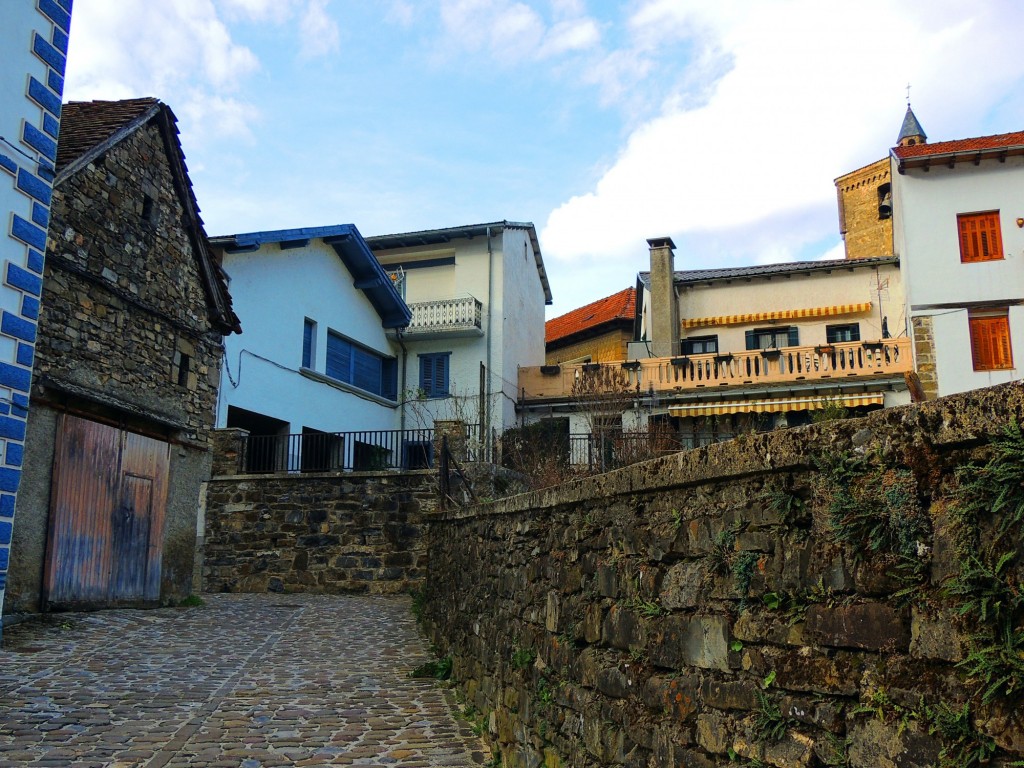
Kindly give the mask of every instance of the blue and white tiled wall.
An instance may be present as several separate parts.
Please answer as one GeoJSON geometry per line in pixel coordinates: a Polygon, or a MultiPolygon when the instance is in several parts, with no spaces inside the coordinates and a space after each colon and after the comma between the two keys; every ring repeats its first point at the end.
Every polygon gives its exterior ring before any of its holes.
{"type": "Polygon", "coordinates": [[[0,271],[0,466],[0,607],[5,593],[17,494],[20,480],[42,280],[71,15],[72,0],[4,0],[4,29],[0,34],[4,55],[3,70],[0,74],[0,271]]]}

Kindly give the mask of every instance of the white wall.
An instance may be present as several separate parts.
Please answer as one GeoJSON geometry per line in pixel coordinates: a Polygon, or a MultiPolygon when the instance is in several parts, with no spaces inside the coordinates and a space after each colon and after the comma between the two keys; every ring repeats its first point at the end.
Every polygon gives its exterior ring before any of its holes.
{"type": "Polygon", "coordinates": [[[376,255],[386,270],[397,264],[454,256],[456,265],[406,269],[406,302],[411,303],[470,296],[482,302],[482,336],[416,340],[415,335],[404,339],[409,352],[406,374],[406,389],[411,392],[418,386],[419,354],[450,351],[450,385],[455,397],[411,402],[405,408],[406,427],[430,426],[434,419],[460,418],[478,424],[480,417],[480,364],[488,368],[487,399],[491,425],[498,433],[516,424],[515,405],[518,371],[520,365],[541,365],[544,359],[544,294],[527,230],[507,229],[487,236],[453,240],[448,247],[426,246],[379,251],[376,255]]]}
{"type": "Polygon", "coordinates": [[[501,266],[501,305],[495,311],[500,312],[501,322],[494,343],[501,357],[494,356],[494,367],[501,380],[492,379],[492,386],[503,393],[500,399],[500,424],[495,427],[500,431],[514,426],[516,421],[515,404],[518,398],[518,367],[543,365],[545,361],[545,296],[528,230],[506,229],[503,234],[504,257],[501,266]]]}
{"type": "Polygon", "coordinates": [[[317,322],[317,340],[314,370],[325,373],[327,332],[329,328],[385,356],[398,357],[398,349],[387,338],[380,318],[362,291],[355,289],[351,275],[332,248],[315,239],[306,248],[283,250],[271,243],[252,253],[225,253],[223,264],[230,278],[230,290],[244,333],[225,338],[227,365],[222,372],[217,426],[225,426],[229,404],[289,422],[291,433],[301,432],[303,426],[325,431],[381,430],[398,428],[397,407],[379,404],[373,397],[341,389],[300,375],[304,321],[307,317],[317,322]]]}
{"type": "Polygon", "coordinates": [[[1008,313],[1015,369],[1007,371],[974,371],[969,336],[967,307],[985,302],[1008,304],[1024,298],[1024,230],[1016,225],[1016,217],[1024,217],[1024,158],[1010,157],[1003,163],[988,158],[976,166],[969,162],[959,162],[951,169],[938,162],[927,172],[914,168],[901,175],[893,166],[894,194],[894,246],[903,266],[908,306],[911,316],[931,316],[933,325],[939,396],[1020,379],[1020,369],[1024,356],[1024,309],[1011,306],[1008,313]],[[999,210],[1004,259],[984,262],[961,263],[956,214],[999,210]]]}

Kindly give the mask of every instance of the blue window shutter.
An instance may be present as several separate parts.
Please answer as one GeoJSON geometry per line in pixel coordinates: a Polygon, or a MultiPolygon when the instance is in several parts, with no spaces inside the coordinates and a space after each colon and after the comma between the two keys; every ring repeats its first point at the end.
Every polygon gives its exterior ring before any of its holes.
{"type": "Polygon", "coordinates": [[[437,356],[435,367],[435,395],[449,395],[449,364],[450,354],[445,354],[437,356]]]}
{"type": "Polygon", "coordinates": [[[748,330],[745,332],[746,348],[748,350],[757,350],[758,348],[757,338],[755,332],[752,330],[748,330]]]}
{"type": "Polygon", "coordinates": [[[327,343],[326,375],[347,383],[352,383],[352,344],[334,333],[329,333],[327,343]]]}
{"type": "Polygon", "coordinates": [[[381,395],[390,400],[397,400],[397,360],[394,358],[384,358],[382,362],[381,383],[381,395]]]}
{"type": "Polygon", "coordinates": [[[792,347],[799,346],[799,329],[795,326],[793,326],[788,329],[788,343],[787,345],[792,347]]]}
{"type": "Polygon", "coordinates": [[[381,379],[382,361],[380,356],[370,351],[357,347],[353,347],[353,378],[351,383],[363,390],[377,394],[381,393],[381,379]]]}
{"type": "Polygon", "coordinates": [[[309,368],[313,368],[313,330],[315,325],[312,320],[306,319],[304,323],[302,358],[302,367],[309,368]]]}
{"type": "Polygon", "coordinates": [[[420,366],[419,387],[427,397],[432,396],[432,388],[434,361],[434,356],[420,355],[420,366]]]}

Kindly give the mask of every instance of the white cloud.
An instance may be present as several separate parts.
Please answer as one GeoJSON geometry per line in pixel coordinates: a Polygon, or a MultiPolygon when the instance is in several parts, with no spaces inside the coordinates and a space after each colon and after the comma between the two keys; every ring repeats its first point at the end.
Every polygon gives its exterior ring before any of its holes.
{"type": "Polygon", "coordinates": [[[340,40],[340,31],[337,24],[327,11],[328,0],[310,0],[301,17],[299,28],[301,32],[301,58],[310,58],[329,55],[338,51],[340,40]]]}
{"type": "MultiPolygon", "coordinates": [[[[235,42],[210,0],[163,0],[158,3],[123,0],[117,3],[83,3],[76,7],[67,70],[66,97],[72,100],[113,99],[153,95],[185,114],[185,101],[225,98],[224,93],[236,90],[243,79],[259,69],[259,61],[248,48],[235,42]]],[[[208,113],[211,121],[191,125],[193,136],[236,134],[247,135],[248,131],[229,110],[213,110],[208,113]]]]}
{"type": "Polygon", "coordinates": [[[387,21],[398,25],[407,28],[411,26],[416,16],[416,9],[414,5],[406,0],[390,0],[385,17],[387,21]]]}
{"type": "Polygon", "coordinates": [[[290,18],[294,10],[295,0],[219,0],[220,4],[224,7],[228,15],[233,18],[246,18],[253,21],[264,22],[268,21],[279,24],[290,18]]]}
{"type": "Polygon", "coordinates": [[[647,236],[692,234],[695,238],[758,226],[778,236],[747,255],[755,261],[793,259],[809,244],[837,235],[832,178],[884,156],[900,128],[906,80],[913,82],[915,111],[933,140],[983,133],[982,118],[1001,98],[1022,100],[1014,86],[1024,75],[1024,63],[1014,37],[1024,21],[1024,9],[1017,9],[1006,19],[1007,5],[996,2],[972,4],[969,9],[951,1],[894,3],[877,0],[849,3],[796,0],[762,3],[745,0],[654,0],[642,4],[632,18],[630,48],[612,52],[590,76],[622,90],[645,73],[645,52],[661,46],[689,46],[694,50],[700,76],[681,77],[678,88],[656,117],[637,127],[595,187],[572,198],[552,212],[542,233],[546,259],[628,260],[632,268],[642,267],[647,236]],[[939,135],[940,126],[954,127],[958,133],[939,135]],[[785,219],[790,229],[775,224],[785,219]]]}
{"type": "Polygon", "coordinates": [[[574,0],[554,0],[553,11],[557,21],[549,26],[538,12],[525,3],[512,0],[441,0],[440,15],[447,41],[446,48],[487,53],[501,64],[508,65],[545,59],[592,48],[601,40],[600,27],[593,19],[585,15],[582,4],[574,0]]]}

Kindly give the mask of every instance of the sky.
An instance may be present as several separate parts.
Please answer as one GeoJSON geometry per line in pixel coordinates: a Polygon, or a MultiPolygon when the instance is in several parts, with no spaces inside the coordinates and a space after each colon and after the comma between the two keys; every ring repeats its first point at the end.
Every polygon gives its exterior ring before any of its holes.
{"type": "Polygon", "coordinates": [[[500,0],[75,0],[65,94],[67,101],[156,96],[173,110],[209,235],[351,223],[367,236],[506,220],[535,223],[554,298],[549,318],[628,287],[648,264],[647,238],[669,236],[675,241],[677,270],[840,257],[834,178],[885,156],[898,134],[909,96],[931,142],[1024,130],[1024,2],[1006,0],[500,0]]]}

